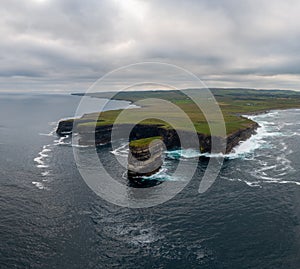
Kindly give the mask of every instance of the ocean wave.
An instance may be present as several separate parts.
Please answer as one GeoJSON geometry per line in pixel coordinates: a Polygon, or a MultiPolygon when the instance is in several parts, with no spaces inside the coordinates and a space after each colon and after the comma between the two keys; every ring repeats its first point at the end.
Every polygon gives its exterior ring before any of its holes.
{"type": "Polygon", "coordinates": [[[56,122],[49,122],[48,125],[54,128],[48,133],[39,133],[39,135],[44,136],[48,136],[52,137],[55,136],[57,127],[58,126],[58,122],[54,121],[56,122]]]}
{"type": "Polygon", "coordinates": [[[179,149],[175,150],[171,150],[167,151],[166,150],[167,158],[172,159],[188,159],[200,157],[201,155],[200,151],[198,151],[194,149],[179,149]]]}
{"type": "Polygon", "coordinates": [[[43,146],[41,151],[38,153],[38,157],[34,158],[34,162],[36,163],[36,167],[40,169],[41,169],[41,175],[43,178],[42,182],[37,181],[33,181],[32,184],[36,186],[38,189],[42,190],[46,190],[48,189],[45,185],[44,183],[48,181],[47,179],[49,176],[51,172],[51,170],[49,170],[49,160],[50,154],[48,153],[52,152],[52,144],[48,144],[43,146]]]}
{"type": "Polygon", "coordinates": [[[49,147],[51,145],[44,145],[42,149],[43,150],[38,153],[38,157],[34,158],[34,162],[38,163],[37,164],[37,167],[40,168],[46,168],[49,166],[45,164],[46,157],[47,159],[49,156],[49,154],[46,154],[52,151],[51,150],[49,147]]]}
{"type": "Polygon", "coordinates": [[[234,159],[240,157],[241,160],[249,161],[249,164],[243,163],[243,169],[238,171],[238,174],[243,174],[244,176],[238,178],[234,178],[237,173],[231,173],[231,175],[223,176],[226,179],[230,181],[239,181],[244,183],[251,187],[261,187],[265,184],[293,184],[300,185],[300,183],[296,179],[295,169],[292,162],[289,157],[294,151],[287,139],[289,139],[295,136],[299,136],[299,132],[295,128],[298,122],[295,125],[292,121],[295,117],[290,118],[290,113],[295,113],[295,111],[288,111],[285,113],[280,113],[276,111],[276,112],[267,113],[262,115],[254,115],[247,117],[257,122],[260,126],[255,134],[246,141],[235,147],[231,153],[226,156],[234,159]],[[250,155],[253,158],[246,158],[250,155]]]}
{"type": "Polygon", "coordinates": [[[48,133],[39,133],[39,135],[44,136],[50,136],[50,137],[54,136],[54,133],[52,132],[48,133]]]}
{"type": "Polygon", "coordinates": [[[44,177],[45,177],[50,175],[50,171],[45,171],[40,174],[44,177]]]}
{"type": "Polygon", "coordinates": [[[52,137],[55,136],[56,130],[56,128],[53,129],[53,130],[48,133],[39,133],[39,135],[44,136],[48,136],[52,137]]]}
{"type": "Polygon", "coordinates": [[[129,143],[127,142],[128,143],[124,143],[119,147],[111,151],[110,152],[114,155],[122,157],[126,157],[126,159],[129,153],[129,143]]]}
{"type": "Polygon", "coordinates": [[[68,144],[70,143],[66,144],[68,143],[64,144],[65,145],[71,145],[72,147],[81,148],[86,148],[93,147],[95,146],[90,145],[86,145],[72,144],[68,144]]]}
{"type": "MultiPolygon", "coordinates": [[[[276,183],[283,184],[295,184],[300,186],[300,182],[294,181],[289,181],[283,180],[279,182],[276,183]]],[[[269,183],[273,183],[275,182],[271,182],[269,183]]]]}
{"type": "Polygon", "coordinates": [[[31,183],[37,187],[37,188],[41,190],[47,189],[49,188],[45,187],[43,183],[35,181],[34,181],[31,183]]]}
{"type": "Polygon", "coordinates": [[[148,180],[165,181],[182,181],[182,179],[179,179],[173,176],[168,174],[169,169],[165,166],[167,165],[163,165],[161,169],[156,173],[150,176],[144,177],[143,178],[143,179],[148,180]]]}
{"type": "Polygon", "coordinates": [[[52,145],[59,145],[68,146],[72,146],[72,144],[70,140],[70,135],[66,135],[66,136],[59,137],[59,138],[54,140],[54,144],[52,145]]]}

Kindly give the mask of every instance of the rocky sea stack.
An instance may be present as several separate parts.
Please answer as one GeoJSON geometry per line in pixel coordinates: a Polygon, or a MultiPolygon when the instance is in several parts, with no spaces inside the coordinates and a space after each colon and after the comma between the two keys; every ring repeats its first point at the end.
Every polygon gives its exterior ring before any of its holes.
{"type": "Polygon", "coordinates": [[[148,138],[132,141],[129,145],[130,150],[128,156],[128,178],[133,180],[137,180],[141,178],[146,176],[150,176],[159,171],[163,163],[163,155],[165,148],[161,137],[154,137],[152,138],[148,138]]]}

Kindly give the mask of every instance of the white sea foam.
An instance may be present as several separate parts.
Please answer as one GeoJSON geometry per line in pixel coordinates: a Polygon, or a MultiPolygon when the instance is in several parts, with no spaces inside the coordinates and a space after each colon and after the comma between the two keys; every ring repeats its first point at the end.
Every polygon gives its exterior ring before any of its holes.
{"type": "Polygon", "coordinates": [[[287,176],[290,178],[294,178],[295,174],[295,170],[289,157],[293,152],[286,140],[286,137],[289,138],[300,135],[297,131],[292,131],[292,129],[295,124],[291,122],[285,123],[279,118],[282,114],[276,111],[262,115],[258,115],[247,117],[255,121],[261,126],[258,129],[256,134],[246,141],[235,147],[231,153],[226,155],[229,159],[240,158],[251,162],[244,172],[240,170],[237,172],[245,175],[245,179],[237,179],[224,176],[224,178],[231,181],[239,181],[244,183],[251,187],[262,187],[264,183],[275,184],[293,184],[300,185],[300,182],[293,180],[286,180],[287,176]],[[253,158],[247,158],[250,154],[253,158]]]}
{"type": "Polygon", "coordinates": [[[188,159],[200,157],[201,155],[200,151],[199,151],[192,149],[177,149],[179,150],[174,150],[166,151],[167,157],[171,159],[188,159]]]}
{"type": "Polygon", "coordinates": [[[58,123],[56,121],[54,122],[49,122],[49,125],[53,127],[53,129],[48,133],[39,133],[39,135],[44,136],[48,136],[52,137],[55,136],[56,131],[58,123]]]}
{"type": "Polygon", "coordinates": [[[257,149],[266,148],[270,147],[270,142],[272,137],[280,137],[285,135],[282,132],[276,131],[276,126],[274,122],[270,121],[261,120],[261,118],[267,118],[269,119],[273,117],[278,116],[278,112],[276,111],[261,115],[249,116],[243,116],[257,122],[261,126],[256,130],[256,134],[252,135],[248,140],[242,142],[232,150],[233,151],[225,156],[231,159],[237,158],[244,157],[255,152],[257,149]]]}
{"type": "Polygon", "coordinates": [[[38,163],[37,164],[37,167],[40,168],[46,168],[49,166],[45,164],[45,161],[48,156],[49,157],[48,153],[51,152],[51,149],[47,147],[51,146],[49,145],[44,145],[42,151],[41,150],[38,154],[39,156],[35,158],[34,157],[34,162],[38,163]]]}
{"type": "MultiPolygon", "coordinates": [[[[38,163],[37,164],[36,167],[42,169],[41,175],[44,179],[41,181],[45,182],[48,180],[46,179],[50,174],[50,170],[44,170],[50,166],[47,163],[49,157],[49,153],[53,150],[51,150],[51,144],[48,144],[43,146],[41,151],[38,153],[38,157],[34,158],[34,162],[38,163]]],[[[32,184],[34,184],[38,189],[42,190],[44,189],[48,189],[44,184],[44,183],[36,181],[33,181],[32,184]]]]}
{"type": "MultiPolygon", "coordinates": [[[[86,145],[72,144],[72,147],[80,148],[84,148],[95,147],[91,145],[86,145]]],[[[69,143],[65,143],[64,145],[71,145],[69,143]]]]}
{"type": "Polygon", "coordinates": [[[50,136],[50,137],[55,135],[53,134],[55,133],[49,132],[51,133],[39,133],[39,135],[44,136],[50,136]]]}
{"type": "Polygon", "coordinates": [[[40,174],[45,177],[49,175],[50,173],[50,171],[45,171],[40,174]]]}
{"type": "Polygon", "coordinates": [[[156,173],[150,176],[146,177],[145,176],[144,179],[149,180],[168,181],[182,181],[182,179],[179,179],[173,176],[168,174],[168,167],[167,169],[166,165],[163,165],[161,169],[156,173]]]}
{"type": "Polygon", "coordinates": [[[110,151],[111,153],[117,156],[123,157],[127,157],[129,152],[129,145],[128,143],[124,143],[124,144],[117,148],[112,151],[110,151]]]}
{"type": "Polygon", "coordinates": [[[229,181],[235,182],[238,181],[236,182],[241,182],[246,184],[250,187],[261,187],[260,182],[261,181],[251,181],[238,178],[227,177],[225,176],[220,175],[221,178],[229,181]]]}
{"type": "Polygon", "coordinates": [[[245,180],[243,180],[244,183],[251,187],[261,187],[260,182],[256,181],[252,182],[245,180]]]}
{"type": "Polygon", "coordinates": [[[39,135],[44,136],[48,136],[53,137],[55,135],[56,129],[55,127],[53,130],[48,133],[39,133],[39,135]]]}
{"type": "Polygon", "coordinates": [[[300,186],[300,182],[294,181],[286,181],[284,180],[276,183],[285,184],[295,184],[300,186]]]}
{"type": "Polygon", "coordinates": [[[37,188],[41,190],[46,189],[47,189],[44,185],[43,183],[34,181],[31,183],[37,187],[37,188]]]}
{"type": "Polygon", "coordinates": [[[71,146],[71,141],[67,141],[67,142],[64,140],[69,140],[70,136],[71,135],[68,135],[60,137],[59,138],[54,140],[54,145],[64,145],[71,146]]]}

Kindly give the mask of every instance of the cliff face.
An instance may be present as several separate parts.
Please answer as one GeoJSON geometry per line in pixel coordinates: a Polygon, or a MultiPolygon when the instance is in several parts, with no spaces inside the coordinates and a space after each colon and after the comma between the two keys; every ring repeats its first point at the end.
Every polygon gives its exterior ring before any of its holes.
{"type": "Polygon", "coordinates": [[[227,137],[227,142],[226,151],[227,153],[231,152],[234,147],[238,145],[241,141],[245,141],[251,137],[252,135],[256,133],[256,129],[259,127],[258,123],[254,122],[250,125],[250,126],[244,129],[239,130],[236,132],[228,136],[227,137]]]}
{"type": "MultiPolygon", "coordinates": [[[[122,124],[118,125],[109,125],[99,126],[94,129],[91,127],[81,127],[77,130],[80,135],[79,144],[84,145],[99,145],[106,144],[111,142],[111,137],[112,127],[118,134],[120,138],[124,132],[123,138],[127,136],[124,135],[130,132],[127,131],[133,129],[130,133],[129,141],[146,138],[148,137],[161,136],[167,149],[177,148],[181,146],[179,137],[176,130],[163,128],[161,125],[148,125],[138,124],[134,126],[127,124],[122,124]]],[[[254,134],[259,125],[254,122],[252,124],[229,135],[227,137],[226,153],[228,153],[242,141],[246,140],[253,134],[254,134]]],[[[57,134],[61,136],[72,133],[73,127],[73,120],[63,120],[59,122],[57,130],[56,129],[57,134]]],[[[198,134],[199,143],[201,152],[211,152],[211,136],[202,134],[198,134]]],[[[221,143],[222,139],[215,137],[216,143],[221,143]]],[[[189,141],[191,146],[195,144],[194,141],[189,141]]]]}
{"type": "Polygon", "coordinates": [[[71,120],[61,120],[58,125],[57,130],[56,128],[56,133],[61,136],[68,134],[71,134],[73,129],[73,122],[75,121],[71,120]]]}

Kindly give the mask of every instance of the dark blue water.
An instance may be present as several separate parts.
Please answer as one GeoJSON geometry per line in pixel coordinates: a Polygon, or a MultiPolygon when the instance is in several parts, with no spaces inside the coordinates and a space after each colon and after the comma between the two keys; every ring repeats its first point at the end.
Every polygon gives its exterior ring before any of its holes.
{"type": "MultiPolygon", "coordinates": [[[[34,95],[0,94],[0,268],[7,268],[231,268],[277,268],[300,268],[300,161],[299,110],[280,111],[254,117],[262,126],[257,135],[242,145],[227,157],[219,176],[211,188],[204,194],[198,194],[199,181],[205,169],[205,163],[200,164],[193,179],[186,188],[173,199],[156,207],[145,209],[131,209],[114,206],[103,200],[90,190],[80,176],[75,164],[71,145],[69,140],[61,140],[50,134],[59,118],[73,116],[80,97],[61,95],[34,95]]],[[[192,158],[189,152],[182,153],[170,152],[164,169],[159,176],[168,178],[168,173],[180,158],[192,158]]],[[[108,156],[107,160],[115,158],[108,147],[104,146],[99,150],[108,156]]]]}

